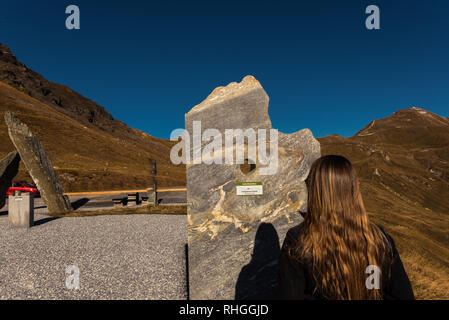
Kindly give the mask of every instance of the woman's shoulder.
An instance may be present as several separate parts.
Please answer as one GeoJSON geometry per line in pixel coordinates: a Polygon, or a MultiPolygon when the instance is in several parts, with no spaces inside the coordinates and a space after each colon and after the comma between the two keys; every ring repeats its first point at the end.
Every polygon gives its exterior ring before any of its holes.
{"type": "Polygon", "coordinates": [[[375,225],[383,234],[387,241],[387,244],[390,250],[391,250],[391,254],[394,256],[397,255],[397,251],[394,240],[393,239],[386,231],[384,227],[378,224],[375,224],[375,225]]]}
{"type": "Polygon", "coordinates": [[[303,224],[301,223],[289,229],[286,234],[284,242],[284,245],[289,246],[296,246],[297,242],[302,231],[302,228],[303,224]]]}
{"type": "Polygon", "coordinates": [[[303,224],[302,222],[297,225],[291,228],[287,231],[287,235],[288,234],[292,236],[296,236],[300,234],[302,229],[303,224]]]}

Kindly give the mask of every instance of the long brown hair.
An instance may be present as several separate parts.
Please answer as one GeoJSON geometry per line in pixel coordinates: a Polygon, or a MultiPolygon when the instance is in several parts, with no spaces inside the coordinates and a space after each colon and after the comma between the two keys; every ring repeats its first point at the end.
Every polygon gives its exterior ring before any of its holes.
{"type": "Polygon", "coordinates": [[[365,282],[368,276],[365,272],[368,265],[375,265],[381,270],[387,259],[388,247],[388,242],[382,231],[374,224],[369,221],[363,202],[355,169],[347,159],[341,156],[329,155],[320,158],[313,163],[308,177],[306,181],[308,192],[308,208],[304,216],[304,220],[297,247],[293,250],[300,259],[311,258],[314,278],[316,285],[315,290],[319,289],[324,297],[331,299],[382,299],[381,290],[367,288],[365,282]]]}

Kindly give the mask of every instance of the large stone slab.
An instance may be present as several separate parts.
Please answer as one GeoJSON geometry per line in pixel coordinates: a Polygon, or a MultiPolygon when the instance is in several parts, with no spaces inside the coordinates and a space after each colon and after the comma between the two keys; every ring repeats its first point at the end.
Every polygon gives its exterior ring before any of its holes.
{"type": "Polygon", "coordinates": [[[13,178],[17,175],[19,168],[20,160],[20,156],[17,151],[13,151],[7,155],[7,156],[0,160],[0,210],[5,204],[5,195],[7,191],[11,185],[13,178]]]}
{"type": "MultiPolygon", "coordinates": [[[[307,190],[304,181],[307,176],[311,165],[320,155],[320,145],[308,128],[288,135],[278,132],[278,144],[276,160],[277,168],[273,174],[267,174],[267,169],[270,165],[263,162],[258,153],[262,145],[274,153],[275,147],[269,147],[269,143],[275,141],[267,131],[267,144],[259,143],[255,147],[245,143],[245,157],[250,164],[243,166],[237,163],[219,164],[193,163],[201,156],[202,161],[206,158],[199,150],[204,150],[211,140],[201,139],[195,146],[194,127],[200,121],[202,133],[207,129],[216,129],[222,136],[225,142],[226,129],[252,129],[256,132],[260,129],[271,130],[272,126],[268,113],[269,98],[259,82],[253,76],[247,76],[239,83],[232,83],[225,87],[217,88],[201,103],[184,116],[186,129],[192,139],[189,147],[191,163],[187,165],[187,189],[189,232],[189,255],[190,295],[191,299],[231,299],[274,298],[276,285],[277,260],[282,242],[288,229],[303,220],[298,211],[306,209],[307,190]],[[263,195],[237,195],[236,184],[254,182],[262,183],[263,195]]],[[[230,145],[221,147],[223,157],[230,145]]],[[[211,154],[210,159],[218,158],[215,154],[211,154]]]]}
{"type": "Polygon", "coordinates": [[[66,213],[72,210],[68,197],[63,195],[64,191],[62,186],[59,181],[50,160],[47,155],[41,142],[30,130],[27,125],[21,122],[13,112],[5,111],[5,121],[8,127],[9,135],[21,158],[34,182],[37,186],[44,201],[48,208],[49,213],[66,213]]]}

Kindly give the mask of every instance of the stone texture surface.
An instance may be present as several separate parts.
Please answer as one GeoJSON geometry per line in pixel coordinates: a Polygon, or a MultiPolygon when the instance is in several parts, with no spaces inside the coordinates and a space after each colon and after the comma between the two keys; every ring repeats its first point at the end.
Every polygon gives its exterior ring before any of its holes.
{"type": "Polygon", "coordinates": [[[11,185],[13,178],[17,175],[19,168],[20,161],[20,157],[17,151],[13,151],[7,155],[7,156],[0,160],[0,196],[0,210],[5,204],[5,198],[4,196],[11,185]]]}
{"type": "Polygon", "coordinates": [[[8,132],[10,137],[30,175],[40,191],[42,197],[47,206],[50,213],[65,213],[71,211],[71,206],[67,197],[63,195],[64,190],[57,177],[50,160],[47,155],[40,140],[35,136],[25,124],[20,121],[14,113],[7,111],[5,113],[5,121],[8,127],[8,132]]]}
{"type": "MultiPolygon", "coordinates": [[[[189,250],[190,298],[195,299],[229,299],[272,298],[275,291],[276,281],[277,256],[286,232],[289,228],[302,221],[302,217],[296,212],[306,209],[307,192],[304,181],[312,164],[320,155],[320,145],[307,128],[291,134],[278,133],[278,169],[274,175],[262,175],[261,170],[264,166],[255,159],[255,169],[246,174],[241,171],[239,164],[187,164],[187,190],[189,233],[189,250]],[[263,182],[263,196],[236,196],[236,182],[263,182]]],[[[215,89],[207,99],[186,114],[186,128],[191,137],[193,133],[193,121],[201,121],[201,129],[215,128],[224,136],[225,129],[271,129],[271,123],[268,113],[268,96],[258,81],[253,76],[247,76],[239,83],[232,83],[227,86],[215,89]]],[[[193,143],[190,148],[193,155],[193,143]]]]}

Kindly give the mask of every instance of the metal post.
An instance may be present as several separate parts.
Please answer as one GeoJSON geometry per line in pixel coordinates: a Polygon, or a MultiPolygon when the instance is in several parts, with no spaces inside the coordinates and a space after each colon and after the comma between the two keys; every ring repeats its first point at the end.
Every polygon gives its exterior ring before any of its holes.
{"type": "Polygon", "coordinates": [[[150,165],[150,175],[152,176],[153,192],[154,205],[158,205],[157,192],[157,182],[156,178],[157,174],[157,165],[155,160],[151,159],[149,159],[150,165]]]}
{"type": "Polygon", "coordinates": [[[156,178],[154,176],[153,184],[154,200],[154,202],[156,206],[158,205],[158,201],[157,186],[156,178]]]}

